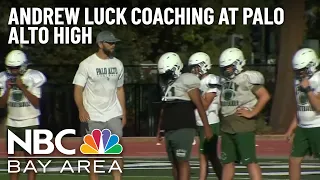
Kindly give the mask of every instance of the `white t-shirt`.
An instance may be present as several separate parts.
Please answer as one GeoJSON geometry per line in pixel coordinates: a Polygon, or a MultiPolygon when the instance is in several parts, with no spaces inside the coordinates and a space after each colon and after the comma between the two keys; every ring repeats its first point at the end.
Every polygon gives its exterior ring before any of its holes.
{"type": "MultiPolygon", "coordinates": [[[[218,87],[219,83],[219,77],[212,74],[209,74],[201,80],[200,85],[200,89],[202,93],[202,97],[203,96],[207,93],[216,93],[216,96],[211,103],[208,108],[206,112],[209,124],[215,124],[220,122],[218,114],[220,106],[220,91],[218,87]]],[[[197,109],[195,109],[195,115],[197,123],[197,126],[203,126],[200,116],[197,109]]]]}
{"type": "MultiPolygon", "coordinates": [[[[25,96],[21,90],[17,87],[13,87],[10,92],[7,104],[8,115],[7,116],[7,125],[14,127],[25,127],[30,126],[39,125],[39,121],[38,118],[41,113],[39,108],[35,108],[25,96]]],[[[25,74],[21,77],[23,84],[27,86],[28,91],[30,92],[38,98],[41,98],[41,86],[46,82],[46,78],[41,72],[36,70],[28,69],[25,74]]],[[[10,78],[6,72],[0,72],[0,82],[1,95],[2,97],[6,90],[6,81],[10,78]]]]}
{"type": "Polygon", "coordinates": [[[124,69],[123,65],[121,61],[114,57],[109,59],[101,59],[95,53],[90,56],[81,62],[74,78],[73,84],[78,85],[84,87],[83,96],[83,103],[84,107],[89,114],[90,120],[94,121],[98,121],[105,122],[113,118],[122,116],[123,112],[119,101],[117,95],[117,88],[123,86],[124,82],[124,69]]]}
{"type": "MultiPolygon", "coordinates": [[[[320,113],[313,110],[312,106],[309,101],[308,95],[300,90],[300,81],[296,80],[295,81],[295,91],[297,103],[297,117],[299,122],[298,125],[300,127],[305,128],[320,127],[320,113]]],[[[310,85],[313,90],[314,94],[316,94],[320,93],[320,73],[318,70],[309,80],[310,85]]]]}

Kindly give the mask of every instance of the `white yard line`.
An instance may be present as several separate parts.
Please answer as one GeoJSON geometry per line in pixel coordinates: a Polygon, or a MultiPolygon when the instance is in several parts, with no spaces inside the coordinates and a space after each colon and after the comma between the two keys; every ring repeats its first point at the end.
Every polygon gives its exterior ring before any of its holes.
{"type": "MultiPolygon", "coordinates": [[[[129,178],[144,178],[142,179],[149,178],[155,178],[168,179],[172,179],[172,176],[124,176],[122,177],[129,178]]],[[[37,176],[70,176],[72,177],[76,175],[71,174],[37,174],[37,176]]],[[[238,177],[235,179],[240,180],[250,180],[249,176],[248,178],[242,177],[238,177]]],[[[215,180],[218,178],[214,177],[209,177],[206,179],[210,179],[215,180]]],[[[89,175],[82,174],[78,174],[75,176],[87,176],[89,175]]],[[[278,179],[274,179],[264,178],[264,180],[280,180],[278,179]]],[[[191,179],[198,179],[198,177],[191,177],[191,179]]],[[[8,174],[6,173],[0,172],[0,174],[8,174]]],[[[106,175],[101,175],[104,176],[108,176],[106,175]]]]}

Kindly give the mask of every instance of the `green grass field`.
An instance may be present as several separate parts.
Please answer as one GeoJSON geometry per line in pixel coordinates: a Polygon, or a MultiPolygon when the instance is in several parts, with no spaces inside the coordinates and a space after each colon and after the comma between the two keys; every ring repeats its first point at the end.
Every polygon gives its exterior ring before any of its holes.
{"type": "MultiPolygon", "coordinates": [[[[161,159],[125,159],[125,168],[123,174],[125,180],[166,180],[173,179],[171,175],[171,170],[170,164],[168,161],[161,159]]],[[[261,159],[259,163],[262,169],[263,173],[263,180],[275,180],[288,179],[288,159],[261,159]]],[[[83,172],[78,173],[76,169],[74,173],[66,172],[60,174],[59,172],[65,161],[61,159],[53,159],[47,169],[47,174],[39,173],[37,179],[42,180],[74,180],[86,180],[88,179],[87,175],[83,172]]],[[[313,160],[304,160],[302,167],[302,176],[301,180],[320,180],[320,165],[319,161],[313,160]]],[[[247,171],[246,167],[241,165],[237,165],[236,175],[235,180],[239,179],[250,179],[247,171]]],[[[7,172],[7,162],[4,158],[0,162],[0,179],[3,180],[9,179],[7,172]]],[[[191,162],[192,170],[191,174],[193,179],[198,179],[199,164],[197,160],[193,159],[191,162]]],[[[73,167],[77,167],[77,159],[69,159],[70,163],[73,167]]],[[[103,175],[100,179],[106,180],[110,180],[113,178],[109,175],[103,175]]],[[[216,179],[214,173],[210,172],[209,179],[216,179]]],[[[21,174],[21,180],[27,179],[27,176],[25,174],[21,174]]],[[[112,161],[106,161],[106,165],[110,165],[112,161]]],[[[48,161],[43,158],[42,162],[45,163],[48,161]]],[[[24,168],[26,164],[22,163],[21,167],[24,168]]],[[[110,168],[106,167],[108,169],[110,168]]]]}

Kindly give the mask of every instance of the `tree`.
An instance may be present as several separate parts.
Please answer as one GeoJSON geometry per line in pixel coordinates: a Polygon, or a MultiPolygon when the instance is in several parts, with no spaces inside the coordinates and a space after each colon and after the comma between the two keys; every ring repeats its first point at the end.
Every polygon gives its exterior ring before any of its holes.
{"type": "Polygon", "coordinates": [[[285,21],[281,28],[280,37],[280,51],[278,56],[277,67],[277,77],[275,93],[273,99],[272,109],[271,114],[271,118],[270,122],[275,131],[280,132],[285,132],[289,124],[292,120],[295,111],[296,104],[293,85],[292,57],[302,43],[304,38],[305,24],[304,14],[305,10],[305,0],[284,0],[283,3],[284,9],[286,13],[285,16],[285,21]]]}
{"type": "MultiPolygon", "coordinates": [[[[320,26],[320,19],[319,21],[320,13],[320,2],[316,0],[307,0],[306,3],[306,14],[308,18],[307,19],[307,24],[308,26],[306,36],[307,39],[320,39],[320,30],[319,32],[320,26]]],[[[320,50],[319,48],[318,50],[320,50]]]]}
{"type": "MultiPolygon", "coordinates": [[[[225,25],[220,26],[216,25],[208,26],[204,25],[184,26],[173,25],[169,26],[153,25],[149,26],[141,25],[136,26],[131,24],[129,20],[131,8],[136,7],[149,7],[153,9],[156,7],[166,8],[167,7],[214,7],[216,20],[219,16],[219,10],[223,5],[219,2],[206,0],[198,1],[187,0],[182,2],[178,0],[169,0],[159,1],[155,0],[147,1],[133,1],[125,0],[121,1],[113,0],[93,2],[94,1],[79,1],[76,3],[65,2],[50,0],[51,1],[30,0],[26,1],[16,0],[15,5],[23,7],[31,6],[46,7],[106,7],[127,7],[126,13],[128,25],[113,26],[109,26],[105,24],[98,26],[92,26],[92,37],[94,41],[97,34],[102,30],[109,30],[122,40],[117,46],[116,51],[116,57],[122,60],[125,65],[135,65],[148,60],[155,63],[160,55],[168,51],[173,51],[178,53],[185,63],[191,54],[199,51],[203,51],[209,54],[214,64],[217,64],[217,60],[222,50],[230,46],[228,41],[228,37],[234,30],[242,34],[245,28],[235,28],[231,26],[225,25]]],[[[53,45],[52,40],[53,34],[50,34],[50,43],[44,45],[37,43],[33,45],[26,45],[23,50],[26,52],[31,62],[35,65],[44,64],[53,66],[51,67],[45,67],[33,66],[46,73],[50,83],[71,83],[78,64],[89,55],[97,50],[95,45],[71,45],[53,45]],[[74,67],[69,66],[62,67],[67,64],[73,64],[74,67]]],[[[9,32],[7,21],[9,16],[11,3],[0,3],[5,11],[1,11],[0,24],[1,29],[0,32],[8,36],[9,32]]],[[[128,75],[135,78],[135,82],[139,81],[140,73],[138,68],[128,69],[127,70],[128,75]]],[[[77,27],[85,26],[83,23],[83,9],[81,9],[77,27]]],[[[50,30],[54,27],[47,26],[50,30]]],[[[93,14],[89,15],[91,20],[93,14]]]]}

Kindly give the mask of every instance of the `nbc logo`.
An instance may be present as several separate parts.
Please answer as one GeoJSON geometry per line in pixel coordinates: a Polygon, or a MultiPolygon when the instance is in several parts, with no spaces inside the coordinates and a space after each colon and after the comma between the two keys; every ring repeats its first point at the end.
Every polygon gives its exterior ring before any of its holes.
{"type": "MultiPolygon", "coordinates": [[[[37,155],[50,155],[56,148],[61,154],[68,155],[75,155],[76,149],[66,149],[62,143],[62,139],[65,135],[70,134],[76,135],[76,131],[73,129],[67,129],[63,130],[57,134],[53,141],[53,134],[50,130],[42,129],[29,130],[31,129],[25,131],[25,138],[21,139],[8,129],[8,155],[14,154],[15,152],[14,148],[16,143],[17,144],[30,154],[37,155]],[[48,146],[44,150],[39,147],[44,144],[48,146]],[[41,136],[45,136],[45,138],[41,138],[41,136]]],[[[123,149],[122,145],[119,144],[119,137],[114,134],[113,135],[109,129],[100,130],[96,129],[90,134],[86,135],[83,139],[84,143],[81,145],[80,150],[82,154],[109,154],[117,155],[122,153],[123,149]]],[[[37,160],[35,161],[29,160],[25,165],[18,159],[7,160],[8,173],[16,173],[22,171],[25,173],[30,170],[30,171],[46,173],[48,170],[46,169],[49,164],[58,158],[50,159],[43,163],[40,157],[32,156],[30,157],[37,160]],[[40,164],[42,170],[35,169],[36,164],[40,164]]],[[[76,166],[71,165],[70,160],[65,160],[59,172],[62,173],[66,172],[77,173],[85,172],[90,173],[88,168],[93,162],[94,169],[94,173],[105,174],[106,171],[97,170],[97,167],[104,167],[104,160],[94,160],[94,162],[87,160],[79,159],[76,166]]],[[[122,170],[117,160],[113,160],[110,166],[104,168],[108,169],[107,173],[111,173],[111,171],[120,171],[122,174],[122,170]]]]}
{"type": "Polygon", "coordinates": [[[80,146],[80,150],[82,154],[121,154],[123,150],[123,148],[121,144],[119,144],[119,138],[116,134],[112,134],[110,130],[108,129],[100,130],[98,129],[94,129],[91,134],[86,135],[83,139],[84,143],[80,146]]]}

